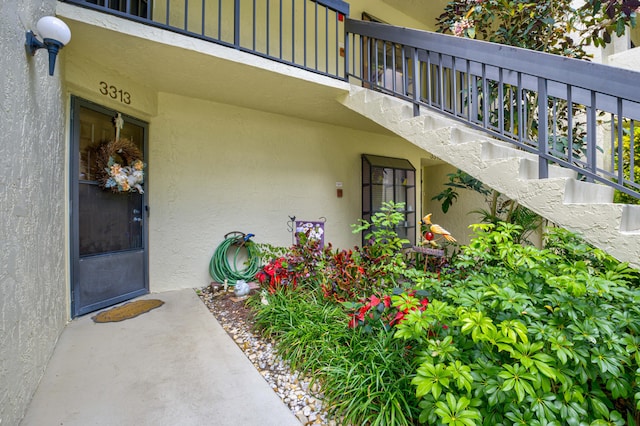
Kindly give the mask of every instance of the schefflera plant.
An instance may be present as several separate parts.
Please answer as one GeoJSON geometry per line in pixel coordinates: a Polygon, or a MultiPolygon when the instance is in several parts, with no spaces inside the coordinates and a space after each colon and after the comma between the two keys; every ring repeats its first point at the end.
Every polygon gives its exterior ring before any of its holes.
{"type": "Polygon", "coordinates": [[[617,262],[602,251],[589,246],[567,231],[552,229],[548,235],[546,249],[515,244],[518,226],[502,223],[475,225],[475,237],[452,264],[453,270],[436,280],[422,282],[439,300],[431,300],[428,310],[411,312],[398,327],[394,336],[422,349],[416,374],[412,381],[420,401],[420,421],[430,424],[471,425],[525,424],[530,425],[640,425],[640,296],[637,271],[617,262]]]}

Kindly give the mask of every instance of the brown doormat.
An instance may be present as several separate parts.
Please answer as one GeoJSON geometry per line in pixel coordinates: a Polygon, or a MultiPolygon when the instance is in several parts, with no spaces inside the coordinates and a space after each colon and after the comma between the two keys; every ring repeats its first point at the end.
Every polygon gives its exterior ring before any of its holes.
{"type": "Polygon", "coordinates": [[[145,300],[141,300],[127,303],[123,305],[102,312],[91,318],[97,323],[116,322],[122,321],[128,319],[133,318],[163,305],[163,301],[156,299],[149,299],[145,300]]]}

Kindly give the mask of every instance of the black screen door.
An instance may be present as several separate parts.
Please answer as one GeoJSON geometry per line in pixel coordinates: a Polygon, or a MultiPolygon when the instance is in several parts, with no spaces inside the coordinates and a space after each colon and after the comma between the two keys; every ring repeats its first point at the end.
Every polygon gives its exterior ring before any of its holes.
{"type": "MultiPolygon", "coordinates": [[[[148,293],[148,284],[146,194],[135,191],[116,192],[103,188],[99,183],[98,150],[101,145],[116,138],[115,119],[117,112],[78,98],[72,98],[71,216],[72,220],[71,246],[72,250],[72,313],[75,317],[148,293]]],[[[133,142],[143,155],[143,161],[148,164],[145,154],[147,135],[147,125],[142,121],[122,115],[125,123],[120,131],[120,138],[126,138],[133,142]]],[[[147,187],[148,165],[144,170],[145,175],[143,188],[147,187]]]]}

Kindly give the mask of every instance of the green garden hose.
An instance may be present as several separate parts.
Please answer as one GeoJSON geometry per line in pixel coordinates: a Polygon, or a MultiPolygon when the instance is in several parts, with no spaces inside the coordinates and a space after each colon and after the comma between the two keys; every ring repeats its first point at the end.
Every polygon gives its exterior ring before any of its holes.
{"type": "Polygon", "coordinates": [[[226,237],[216,249],[211,259],[209,267],[210,276],[217,282],[222,283],[226,280],[229,285],[234,286],[237,280],[253,281],[261,266],[261,261],[259,251],[257,247],[250,239],[254,234],[246,234],[238,232],[232,232],[224,236],[226,237]],[[248,259],[238,266],[238,256],[245,248],[248,259]],[[235,247],[235,253],[233,253],[233,261],[230,265],[229,258],[229,250],[235,247]]]}

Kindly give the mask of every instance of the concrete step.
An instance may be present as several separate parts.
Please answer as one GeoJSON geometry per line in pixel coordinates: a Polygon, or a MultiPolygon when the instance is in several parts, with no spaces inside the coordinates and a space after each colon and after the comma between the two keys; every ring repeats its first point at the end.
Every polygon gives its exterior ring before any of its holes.
{"type": "MultiPolygon", "coordinates": [[[[538,159],[523,158],[521,162],[520,177],[522,179],[539,179],[539,168],[538,159]]],[[[564,177],[576,179],[577,177],[577,172],[555,165],[549,165],[549,178],[564,177]]]]}
{"type": "Polygon", "coordinates": [[[413,107],[406,102],[393,97],[384,97],[383,100],[382,107],[385,112],[393,113],[393,116],[400,120],[410,119],[414,117],[413,112],[413,107]]]}
{"type": "Polygon", "coordinates": [[[565,189],[565,195],[564,204],[583,204],[587,203],[594,204],[598,204],[613,203],[614,188],[594,183],[584,182],[573,179],[568,179],[566,188],[565,189]]]}
{"type": "Polygon", "coordinates": [[[623,209],[622,218],[620,229],[620,232],[631,235],[636,236],[640,235],[640,205],[625,205],[623,209]]]}

